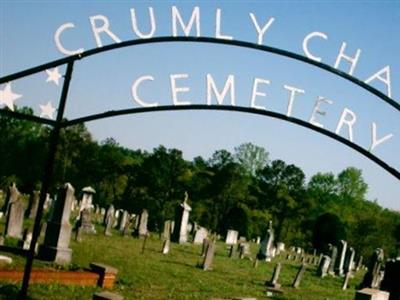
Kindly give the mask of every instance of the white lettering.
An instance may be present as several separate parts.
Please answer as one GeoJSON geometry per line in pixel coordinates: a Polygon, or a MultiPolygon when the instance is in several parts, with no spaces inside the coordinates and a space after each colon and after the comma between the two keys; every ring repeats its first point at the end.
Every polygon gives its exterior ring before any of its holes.
{"type": "Polygon", "coordinates": [[[103,46],[102,42],[100,38],[100,33],[106,33],[112,39],[117,43],[120,43],[121,41],[114,33],[110,31],[109,27],[110,27],[109,21],[106,16],[101,15],[97,15],[95,16],[91,16],[90,19],[91,24],[93,33],[98,47],[102,47],[103,46]],[[96,25],[96,21],[100,20],[103,24],[98,27],[96,25]]]}
{"type": "Polygon", "coordinates": [[[252,13],[250,13],[250,16],[255,27],[258,35],[258,44],[261,45],[263,44],[263,37],[267,31],[274,21],[275,20],[274,18],[270,18],[266,24],[261,28],[259,25],[255,15],[252,13]]]}
{"type": "Polygon", "coordinates": [[[348,133],[349,139],[352,143],[353,141],[353,126],[357,119],[356,115],[354,112],[347,108],[344,108],[340,119],[337,126],[335,132],[338,136],[340,132],[343,126],[343,125],[347,125],[348,129],[348,133]],[[347,116],[350,116],[350,119],[347,119],[347,116]]]}
{"type": "Polygon", "coordinates": [[[63,46],[61,42],[60,37],[64,30],[68,29],[69,28],[75,28],[75,25],[72,23],[65,23],[58,28],[55,33],[54,38],[57,49],[63,54],[68,55],[75,55],[84,52],[84,49],[82,48],[75,50],[68,50],[63,46]]]}
{"type": "Polygon", "coordinates": [[[132,28],[134,32],[139,38],[144,38],[142,39],[154,37],[152,36],[154,35],[156,28],[156,24],[155,19],[154,12],[152,7],[149,7],[150,22],[150,26],[151,28],[149,32],[149,33],[146,34],[142,32],[138,29],[138,24],[136,16],[135,9],[130,9],[131,15],[131,20],[132,28]]]}

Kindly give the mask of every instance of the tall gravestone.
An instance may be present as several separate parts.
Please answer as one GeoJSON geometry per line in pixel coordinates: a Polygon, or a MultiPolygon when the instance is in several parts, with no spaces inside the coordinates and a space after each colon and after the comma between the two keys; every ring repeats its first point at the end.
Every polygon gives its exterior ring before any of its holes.
{"type": "Polygon", "coordinates": [[[344,266],[344,270],[345,274],[350,273],[354,270],[354,263],[355,251],[351,246],[347,251],[344,266]]]}
{"type": "Polygon", "coordinates": [[[119,226],[119,230],[122,231],[124,230],[127,220],[128,222],[129,215],[128,211],[125,210],[124,209],[120,218],[119,226]]]}
{"type": "Polygon", "coordinates": [[[57,199],[54,203],[52,217],[47,223],[44,241],[39,250],[39,257],[44,260],[51,261],[60,264],[68,264],[71,260],[72,251],[69,247],[72,227],[69,220],[71,211],[71,205],[74,198],[74,189],[71,184],[67,183],[59,190],[57,199]]]}
{"type": "Polygon", "coordinates": [[[191,210],[191,207],[187,204],[188,196],[187,192],[185,192],[185,198],[183,202],[184,203],[181,203],[177,209],[175,217],[175,221],[174,230],[172,236],[172,241],[179,243],[186,243],[188,238],[187,230],[187,226],[189,219],[189,214],[191,210]]]}
{"type": "Polygon", "coordinates": [[[347,247],[347,242],[343,240],[342,239],[339,243],[338,252],[338,257],[336,263],[335,269],[335,273],[339,276],[343,276],[344,274],[344,265],[347,247]]]}
{"type": "Polygon", "coordinates": [[[2,208],[2,210],[6,216],[7,212],[8,214],[8,207],[10,202],[17,200],[20,194],[17,188],[15,183],[13,183],[9,188],[6,197],[5,202],[2,208]]]}
{"type": "Polygon", "coordinates": [[[138,227],[136,235],[140,237],[142,237],[147,236],[148,232],[147,224],[148,222],[148,213],[146,209],[144,209],[141,214],[140,214],[138,227]]]}
{"type": "Polygon", "coordinates": [[[114,214],[115,210],[113,205],[111,204],[107,210],[106,214],[105,215],[104,222],[105,226],[105,230],[104,234],[107,236],[111,236],[112,234],[112,229],[114,221],[114,214]]]}
{"type": "Polygon", "coordinates": [[[5,230],[5,236],[20,238],[22,237],[23,225],[24,216],[25,210],[24,204],[18,191],[14,185],[10,189],[10,194],[9,201],[7,205],[8,206],[6,223],[5,230]]]}
{"type": "Polygon", "coordinates": [[[331,258],[328,256],[324,255],[321,260],[319,266],[318,264],[317,275],[320,276],[322,278],[326,276],[327,276],[330,264],[331,264],[331,258]]]}
{"type": "Polygon", "coordinates": [[[29,202],[28,211],[28,215],[29,219],[35,219],[38,207],[40,195],[40,192],[38,191],[33,191],[30,197],[29,202]]]}
{"type": "Polygon", "coordinates": [[[171,236],[171,220],[168,220],[164,222],[164,228],[162,236],[163,240],[170,240],[171,236]]]}
{"type": "Polygon", "coordinates": [[[206,250],[205,253],[204,259],[202,265],[202,269],[205,270],[211,270],[212,268],[212,264],[214,256],[216,246],[215,242],[213,242],[211,241],[208,245],[206,250]]]}
{"type": "Polygon", "coordinates": [[[269,227],[266,234],[264,238],[260,244],[259,253],[258,251],[257,258],[260,260],[272,261],[272,256],[274,237],[274,231],[272,227],[272,221],[269,222],[269,227]]]}
{"type": "Polygon", "coordinates": [[[337,259],[338,254],[338,250],[337,247],[330,244],[329,243],[330,255],[330,263],[328,273],[331,275],[335,275],[335,266],[337,259]]]}
{"type": "Polygon", "coordinates": [[[367,266],[368,270],[364,276],[363,280],[361,284],[361,287],[376,289],[377,287],[379,290],[380,282],[380,273],[384,260],[384,254],[383,249],[379,248],[377,248],[373,253],[369,260],[369,262],[367,266]]]}

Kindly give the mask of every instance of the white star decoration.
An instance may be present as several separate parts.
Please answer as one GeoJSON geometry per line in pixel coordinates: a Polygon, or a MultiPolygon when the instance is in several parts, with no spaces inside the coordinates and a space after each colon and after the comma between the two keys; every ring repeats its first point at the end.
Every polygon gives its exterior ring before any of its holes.
{"type": "Polygon", "coordinates": [[[19,98],[23,96],[12,92],[11,87],[11,83],[7,83],[4,89],[2,90],[0,90],[0,104],[4,104],[5,105],[12,111],[14,111],[14,101],[19,98]]]}
{"type": "Polygon", "coordinates": [[[44,117],[46,116],[51,119],[53,119],[53,115],[56,109],[53,107],[51,101],[50,101],[45,105],[39,105],[41,110],[41,112],[40,117],[44,117]]]}
{"type": "Polygon", "coordinates": [[[58,87],[59,83],[59,79],[62,77],[57,67],[51,70],[46,70],[48,77],[46,81],[47,82],[54,82],[58,87]]]}

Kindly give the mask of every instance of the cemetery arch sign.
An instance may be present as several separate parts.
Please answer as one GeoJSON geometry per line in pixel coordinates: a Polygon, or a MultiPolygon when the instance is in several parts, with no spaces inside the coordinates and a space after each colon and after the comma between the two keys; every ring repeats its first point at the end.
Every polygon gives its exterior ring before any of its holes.
{"type": "Polygon", "coordinates": [[[256,114],[283,120],[318,132],[352,148],[380,166],[395,177],[400,180],[400,172],[362,147],[328,130],[313,125],[303,120],[295,118],[271,111],[239,106],[217,105],[187,105],[177,106],[171,105],[163,106],[134,108],[115,111],[111,111],[70,120],[63,120],[65,106],[67,101],[69,87],[72,76],[74,63],[86,57],[121,48],[138,45],[174,42],[182,42],[205,43],[235,46],[271,53],[312,65],[336,75],[353,83],[373,94],[396,110],[400,112],[400,104],[368,84],[348,74],[323,63],[316,61],[298,54],[277,48],[241,41],[220,39],[208,37],[157,37],[146,39],[136,39],[92,49],[81,53],[57,60],[0,78],[0,84],[2,84],[53,68],[67,64],[65,76],[58,108],[56,120],[51,120],[8,110],[1,109],[0,114],[19,119],[23,119],[52,126],[53,128],[50,136],[49,149],[40,195],[39,206],[36,217],[30,249],[22,254],[27,257],[23,281],[20,294],[20,299],[26,299],[32,265],[35,253],[35,245],[38,239],[46,194],[49,188],[52,175],[55,156],[61,129],[81,123],[123,115],[160,111],[197,110],[213,110],[232,111],[256,114]]]}

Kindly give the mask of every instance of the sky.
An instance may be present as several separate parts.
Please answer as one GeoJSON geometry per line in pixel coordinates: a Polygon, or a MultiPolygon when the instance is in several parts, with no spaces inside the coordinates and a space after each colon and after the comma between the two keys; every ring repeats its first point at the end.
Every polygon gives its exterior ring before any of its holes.
{"type": "MultiPolygon", "coordinates": [[[[0,77],[64,57],[56,45],[54,38],[57,29],[64,24],[73,23],[74,28],[68,28],[60,35],[62,45],[69,50],[83,49],[87,50],[98,47],[90,19],[97,19],[95,26],[100,27],[102,18],[107,20],[112,37],[106,33],[98,34],[102,45],[139,38],[133,29],[131,9],[135,11],[138,29],[145,35],[151,31],[149,8],[153,8],[155,25],[154,36],[172,36],[172,11],[174,5],[186,24],[194,11],[198,6],[200,36],[215,37],[218,24],[221,35],[252,43],[259,42],[256,28],[249,13],[254,15],[260,27],[271,21],[261,43],[305,56],[303,41],[311,32],[319,32],[319,36],[310,39],[308,46],[310,53],[328,65],[334,67],[342,45],[346,43],[343,53],[352,58],[360,48],[360,53],[352,75],[363,81],[390,65],[391,96],[396,102],[400,97],[400,39],[400,1],[93,1],[4,1],[0,2],[0,77]],[[220,22],[215,21],[220,10],[220,22]]],[[[75,65],[65,115],[69,119],[112,110],[141,107],[132,94],[132,86],[142,75],[153,80],[143,80],[137,88],[138,97],[147,103],[173,105],[172,77],[179,91],[176,95],[178,101],[196,104],[207,104],[207,76],[213,80],[218,90],[222,90],[229,77],[233,82],[232,88],[237,106],[251,107],[256,77],[260,82],[257,88],[256,105],[286,115],[290,95],[286,85],[305,91],[296,95],[292,109],[292,116],[309,122],[317,100],[323,98],[319,107],[325,114],[315,113],[315,121],[334,133],[344,110],[351,110],[357,119],[353,126],[353,142],[366,149],[370,148],[373,122],[377,127],[377,139],[393,133],[392,138],[374,148],[373,154],[400,171],[400,131],[399,112],[377,97],[348,81],[318,68],[274,54],[231,46],[199,43],[165,43],[135,46],[104,53],[77,61],[75,65]]],[[[263,147],[270,153],[270,159],[281,159],[300,166],[309,178],[317,172],[332,172],[336,174],[350,166],[361,169],[369,187],[368,198],[388,208],[400,210],[400,185],[398,180],[376,164],[343,144],[313,131],[290,123],[257,115],[234,112],[208,111],[180,111],[137,114],[86,123],[96,141],[112,137],[125,147],[150,151],[159,145],[182,150],[185,158],[189,160],[197,156],[210,157],[214,151],[221,149],[232,151],[241,143],[250,142],[263,147]]],[[[15,100],[15,105],[32,107],[39,117],[43,112],[43,106],[57,107],[63,79],[51,80],[45,71],[10,83],[13,92],[22,96],[15,100]]],[[[387,87],[380,80],[375,80],[370,84],[387,95],[387,87]]],[[[342,59],[336,68],[349,74],[351,64],[342,59]]],[[[338,134],[350,139],[346,125],[338,134]]],[[[231,105],[230,92],[224,98],[224,104],[231,105]]],[[[182,37],[185,33],[177,22],[177,34],[182,37]]],[[[195,23],[189,35],[197,35],[195,23]]],[[[65,74],[65,67],[59,67],[59,74],[65,74]]],[[[211,102],[216,105],[216,97],[212,95],[211,102]]],[[[7,89],[5,84],[0,86],[0,91],[7,89]]]]}

